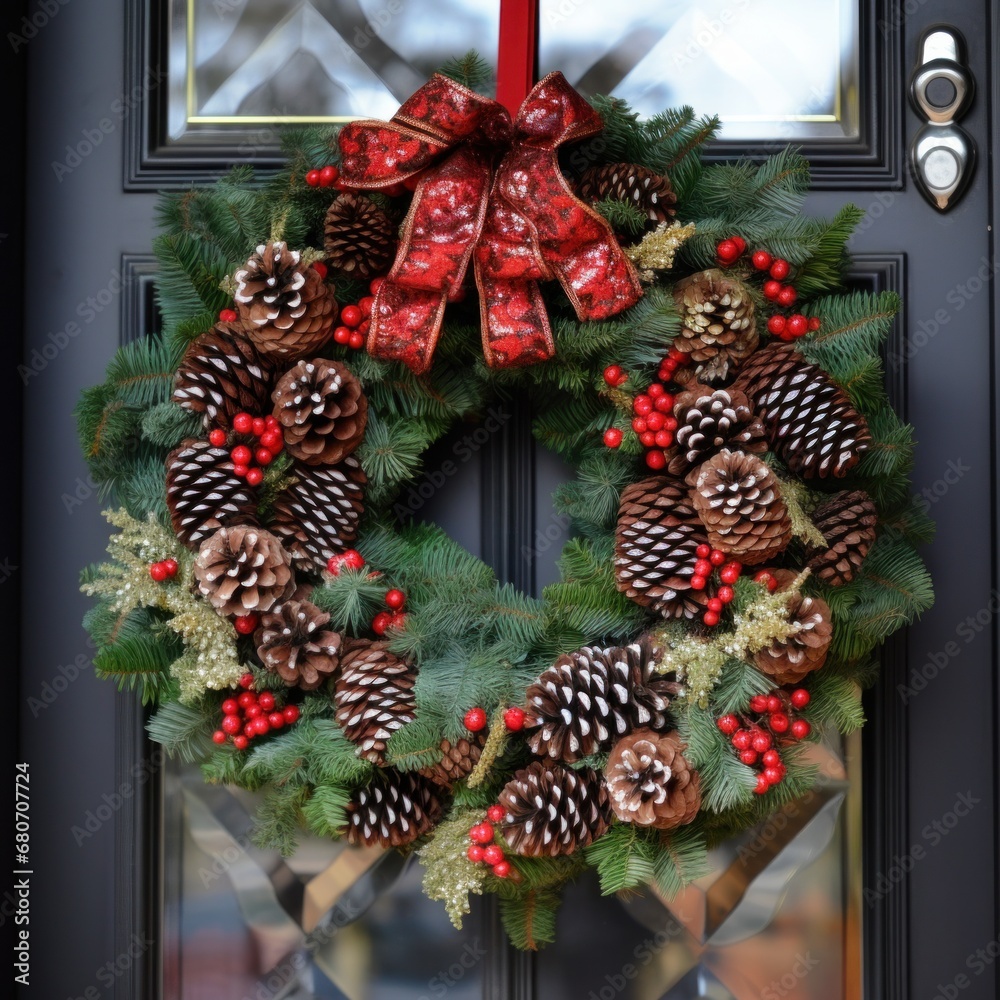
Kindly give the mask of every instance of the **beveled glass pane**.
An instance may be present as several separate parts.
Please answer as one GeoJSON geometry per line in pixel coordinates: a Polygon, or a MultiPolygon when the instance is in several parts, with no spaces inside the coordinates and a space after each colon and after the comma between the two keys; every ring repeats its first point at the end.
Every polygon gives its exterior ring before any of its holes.
{"type": "Polygon", "coordinates": [[[859,0],[642,0],[616,5],[599,0],[540,0],[539,70],[542,74],[558,69],[586,95],[609,93],[625,100],[644,117],[680,105],[692,105],[699,114],[719,114],[723,123],[721,139],[802,141],[820,138],[850,139],[859,135],[859,0]]]}
{"type": "Polygon", "coordinates": [[[328,121],[354,117],[390,118],[401,102],[446,61],[473,48],[496,67],[499,0],[299,0],[170,0],[169,87],[168,132],[174,140],[191,131],[290,121],[328,121]]]}

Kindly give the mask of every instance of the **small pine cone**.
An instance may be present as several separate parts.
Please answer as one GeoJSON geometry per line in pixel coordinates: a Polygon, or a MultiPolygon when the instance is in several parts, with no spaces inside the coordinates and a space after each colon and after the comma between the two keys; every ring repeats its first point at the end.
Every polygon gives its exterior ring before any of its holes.
{"type": "Polygon", "coordinates": [[[276,498],[272,506],[272,523],[268,526],[282,541],[295,563],[308,572],[319,572],[325,569],[330,558],[347,549],[356,537],[359,521],[364,509],[363,492],[367,479],[357,459],[351,455],[336,465],[319,467],[294,465],[288,470],[292,482],[276,498]]]}
{"type": "Polygon", "coordinates": [[[626,163],[613,163],[591,167],[585,171],[578,184],[578,196],[582,200],[594,203],[606,200],[615,200],[629,203],[644,213],[650,223],[655,224],[671,220],[676,214],[676,196],[668,177],[636,164],[626,163]]]}
{"type": "Polygon", "coordinates": [[[767,561],[783,551],[791,539],[791,520],[772,471],[756,456],[724,449],[699,467],[692,490],[693,503],[707,529],[708,543],[750,566],[767,561]]]}
{"type": "Polygon", "coordinates": [[[689,823],[694,819],[700,807],[700,776],[682,755],[684,747],[677,732],[659,734],[650,730],[638,730],[621,739],[613,748],[604,771],[612,809],[619,820],[642,826],[669,829],[689,823]]]}
{"type": "Polygon", "coordinates": [[[194,575],[200,591],[222,615],[245,615],[251,612],[265,613],[290,598],[296,587],[289,555],[274,535],[256,526],[235,526],[220,528],[202,544],[194,565],[194,575]]]}
{"type": "Polygon", "coordinates": [[[388,650],[388,643],[384,641],[357,641],[342,651],[334,699],[336,720],[350,741],[358,746],[360,756],[384,767],[386,743],[393,733],[414,719],[416,669],[411,664],[398,658],[388,650]]]}
{"type": "Polygon", "coordinates": [[[353,192],[344,192],[334,199],[328,209],[325,221],[325,247],[329,266],[363,280],[385,273],[391,264],[396,253],[397,231],[390,218],[366,195],[353,192]]]}
{"type": "Polygon", "coordinates": [[[680,691],[680,684],[654,673],[655,663],[648,643],[640,642],[624,647],[601,648],[587,647],[560,657],[527,690],[526,726],[529,746],[535,754],[571,763],[598,751],[607,750],[622,736],[638,726],[661,730],[666,726],[670,697],[680,691]]]}
{"type": "Polygon", "coordinates": [[[759,339],[756,327],[753,301],[748,291],[740,282],[717,269],[711,269],[691,275],[674,285],[674,300],[683,326],[671,345],[689,355],[697,364],[693,369],[699,380],[713,384],[727,379],[756,349],[759,339]]]}
{"type": "Polygon", "coordinates": [[[724,448],[758,454],[767,451],[765,431],[760,421],[754,416],[746,395],[734,389],[714,389],[696,383],[678,396],[673,411],[678,424],[675,434],[675,442],[667,468],[669,473],[681,477],[724,448]]]}
{"type": "MultiPolygon", "coordinates": [[[[774,642],[755,654],[754,660],[757,667],[778,685],[798,684],[810,673],[822,667],[826,660],[832,635],[831,613],[827,604],[820,598],[795,594],[789,600],[787,615],[789,621],[799,625],[799,630],[784,640],[774,642]]],[[[780,590],[785,590],[797,575],[791,571],[777,570],[772,573],[778,581],[780,590]]]]}
{"type": "Polygon", "coordinates": [[[422,769],[418,772],[438,784],[447,787],[469,776],[479,761],[486,738],[485,730],[472,735],[472,740],[462,737],[454,743],[444,738],[440,746],[443,754],[441,760],[432,766],[422,769]]]}
{"type": "Polygon", "coordinates": [[[287,685],[312,691],[337,670],[342,639],[340,633],[322,628],[330,622],[330,615],[306,600],[289,599],[263,616],[255,637],[258,655],[266,668],[278,674],[287,685]]]}
{"type": "Polygon", "coordinates": [[[876,536],[878,513],[874,503],[863,490],[840,492],[818,506],[812,516],[813,523],[826,539],[827,548],[811,548],[808,566],[819,578],[831,586],[839,586],[850,582],[859,570],[876,536]]]}
{"type": "Polygon", "coordinates": [[[855,409],[844,391],[819,367],[810,363],[789,344],[771,343],[756,353],[743,369],[735,386],[749,397],[766,430],[772,446],[792,471],[804,477],[844,477],[857,463],[870,445],[870,434],[865,417],[855,409]]]}
{"type": "Polygon", "coordinates": [[[610,826],[611,812],[607,790],[599,774],[588,768],[573,770],[549,762],[535,761],[517,772],[500,793],[499,802],[505,811],[502,829],[504,838],[515,853],[525,856],[558,856],[571,854],[579,848],[585,847],[604,834],[610,826]]]}
{"type": "Polygon", "coordinates": [[[618,517],[614,568],[617,589],[640,605],[650,607],[666,618],[693,618],[701,613],[711,594],[690,589],[698,545],[707,541],[704,527],[689,499],[688,490],[681,481],[659,475],[629,485],[621,495],[618,517]]]}
{"type": "Polygon", "coordinates": [[[235,300],[248,337],[262,353],[286,358],[298,358],[318,350],[332,334],[337,304],[326,284],[314,268],[301,266],[301,254],[297,251],[289,250],[283,241],[259,245],[245,266],[235,273],[236,289],[235,300]]]}
{"type": "Polygon", "coordinates": [[[443,812],[440,790],[431,782],[419,775],[390,769],[380,772],[370,784],[355,791],[348,807],[348,826],[346,836],[349,844],[395,848],[409,844],[430,831],[436,824],[443,812]]]}
{"type": "Polygon", "coordinates": [[[344,363],[317,358],[311,361],[300,361],[280,378],[272,394],[275,418],[282,425],[286,449],[294,458],[309,465],[334,465],[355,450],[362,440],[367,418],[367,400],[358,381],[344,363]]]}
{"type": "Polygon", "coordinates": [[[252,523],[256,520],[257,502],[254,489],[233,474],[233,464],[227,451],[200,440],[188,439],[168,455],[166,461],[166,498],[174,530],[181,542],[189,548],[196,549],[222,525],[237,523],[252,523]]]}
{"type": "Polygon", "coordinates": [[[260,353],[247,337],[247,332],[242,325],[219,322],[210,330],[198,336],[187,348],[176,375],[172,400],[192,412],[203,413],[205,426],[230,427],[232,418],[238,413],[263,414],[270,405],[270,394],[275,372],[273,361],[260,353]]]}

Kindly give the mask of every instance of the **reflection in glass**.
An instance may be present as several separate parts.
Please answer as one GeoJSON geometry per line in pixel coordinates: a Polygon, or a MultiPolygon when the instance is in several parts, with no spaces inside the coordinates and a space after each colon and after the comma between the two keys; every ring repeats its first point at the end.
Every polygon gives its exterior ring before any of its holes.
{"type": "Polygon", "coordinates": [[[623,99],[644,116],[686,103],[702,114],[717,113],[723,119],[722,139],[779,140],[856,137],[858,133],[858,0],[638,0],[613,6],[603,0],[540,0],[539,73],[560,69],[586,95],[609,93],[623,99]]]}

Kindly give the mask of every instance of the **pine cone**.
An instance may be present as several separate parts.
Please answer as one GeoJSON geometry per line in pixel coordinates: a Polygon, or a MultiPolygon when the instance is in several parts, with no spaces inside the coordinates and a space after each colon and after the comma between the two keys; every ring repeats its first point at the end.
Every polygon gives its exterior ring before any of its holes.
{"type": "Polygon", "coordinates": [[[266,668],[277,673],[287,685],[299,687],[304,690],[314,690],[337,669],[342,638],[339,633],[322,628],[330,622],[330,615],[306,600],[288,599],[263,616],[255,637],[258,655],[266,668]]]}
{"type": "Polygon", "coordinates": [[[870,435],[866,420],[851,404],[846,394],[821,368],[808,362],[789,344],[771,343],[756,353],[743,369],[735,386],[749,397],[768,434],[772,446],[792,471],[804,477],[843,477],[855,466],[870,444],[870,435]]]}
{"type": "Polygon", "coordinates": [[[573,770],[549,762],[535,761],[517,772],[500,793],[499,803],[505,810],[502,832],[505,839],[515,853],[526,856],[556,856],[572,854],[576,850],[587,846],[606,832],[610,825],[611,813],[608,794],[599,774],[588,768],[573,770]]]}
{"type": "Polygon", "coordinates": [[[393,733],[414,719],[416,671],[412,664],[398,658],[388,650],[388,643],[384,641],[357,641],[342,651],[334,698],[336,720],[347,737],[359,747],[359,755],[380,766],[384,766],[386,743],[393,733]]]}
{"type": "Polygon", "coordinates": [[[480,759],[486,735],[484,731],[479,731],[471,740],[463,737],[453,743],[444,738],[440,745],[443,755],[440,761],[434,765],[422,769],[418,772],[438,784],[449,788],[457,782],[467,777],[473,770],[480,759]]]}
{"type": "Polygon", "coordinates": [[[674,299],[683,327],[671,345],[702,364],[694,366],[694,372],[702,382],[717,383],[729,377],[757,347],[759,338],[756,328],[753,302],[747,289],[739,282],[715,268],[691,275],[674,285],[674,299]]]}
{"type": "Polygon", "coordinates": [[[811,557],[808,565],[819,578],[831,586],[839,586],[851,581],[859,570],[876,536],[878,513],[874,503],[863,490],[840,492],[818,506],[812,516],[813,523],[826,539],[827,548],[811,548],[808,553],[811,557]]]}
{"type": "Polygon", "coordinates": [[[694,819],[700,807],[700,776],[682,755],[684,747],[677,732],[658,734],[650,730],[638,730],[621,739],[613,748],[604,771],[612,810],[619,820],[642,826],[669,829],[689,823],[694,819]]]}
{"type": "Polygon", "coordinates": [[[650,223],[656,224],[672,219],[676,214],[676,196],[668,177],[636,164],[626,163],[613,163],[591,167],[585,171],[578,184],[578,196],[582,200],[594,203],[606,200],[615,200],[629,203],[645,214],[650,223]]]}
{"type": "Polygon", "coordinates": [[[195,550],[222,525],[236,523],[252,523],[256,522],[257,502],[254,489],[244,480],[233,475],[233,464],[226,450],[214,447],[205,441],[187,439],[166,457],[166,499],[175,533],[184,545],[195,550]]]}
{"type": "Polygon", "coordinates": [[[765,562],[783,551],[791,539],[791,522],[772,471],[758,457],[725,449],[699,467],[692,491],[692,501],[707,529],[708,543],[749,565],[765,562]]]}
{"type": "Polygon", "coordinates": [[[648,643],[640,642],[624,647],[600,648],[586,647],[557,659],[527,690],[526,726],[529,746],[534,753],[571,763],[596,752],[609,749],[617,739],[639,726],[662,730],[666,725],[670,696],[678,693],[680,685],[670,679],[654,674],[654,661],[648,643]]]}
{"type": "Polygon", "coordinates": [[[200,591],[222,615],[245,615],[251,612],[266,612],[290,597],[296,588],[288,553],[270,532],[255,526],[235,526],[220,528],[202,544],[194,565],[194,575],[200,591]]]}
{"type": "Polygon", "coordinates": [[[734,389],[713,389],[696,384],[678,396],[673,411],[678,424],[675,434],[675,442],[667,469],[672,475],[682,476],[724,448],[737,449],[750,453],[763,453],[768,449],[763,425],[753,414],[746,395],[734,389]]]}
{"type": "Polygon", "coordinates": [[[325,221],[325,248],[330,266],[359,279],[367,280],[388,270],[396,253],[397,239],[396,228],[388,216],[367,195],[351,192],[345,192],[336,197],[329,207],[325,221]]]}
{"type": "Polygon", "coordinates": [[[309,465],[334,465],[355,450],[362,440],[367,418],[367,399],[362,391],[360,383],[343,363],[318,358],[311,361],[300,361],[282,376],[273,391],[274,417],[282,426],[286,448],[293,457],[309,465]]]}
{"type": "Polygon", "coordinates": [[[235,300],[248,337],[263,354],[291,358],[298,358],[318,350],[332,334],[336,307],[336,301],[317,271],[311,267],[301,267],[301,253],[288,249],[283,241],[259,245],[245,266],[235,273],[236,289],[235,300]]]}
{"type": "MultiPolygon", "coordinates": [[[[827,604],[819,598],[794,594],[789,600],[787,615],[789,621],[800,626],[799,630],[783,641],[772,643],[755,654],[754,660],[757,667],[778,685],[798,684],[811,672],[820,669],[825,663],[832,635],[831,613],[827,604]]],[[[794,572],[776,569],[773,574],[778,581],[780,590],[785,590],[796,577],[794,572]]]]}
{"type": "Polygon", "coordinates": [[[307,571],[318,572],[325,569],[330,558],[347,549],[356,537],[358,525],[363,509],[363,489],[367,481],[359,462],[353,455],[336,465],[319,467],[294,465],[288,470],[292,481],[276,498],[272,506],[272,523],[268,526],[282,541],[294,561],[307,571]]]}
{"type": "Polygon", "coordinates": [[[275,372],[273,361],[260,353],[247,337],[247,332],[241,324],[220,323],[194,340],[187,348],[176,375],[172,400],[192,412],[203,413],[205,426],[229,427],[233,416],[238,413],[263,414],[270,405],[270,393],[275,372]]]}
{"type": "Polygon", "coordinates": [[[378,846],[388,849],[407,845],[427,833],[435,826],[443,811],[440,791],[432,782],[414,773],[404,773],[391,769],[380,772],[370,784],[355,791],[348,807],[348,826],[346,835],[348,842],[355,845],[378,846]]]}
{"type": "Polygon", "coordinates": [[[678,480],[660,476],[646,479],[628,486],[621,495],[616,536],[615,571],[617,589],[638,604],[649,607],[667,618],[692,618],[701,613],[711,594],[691,589],[697,546],[707,541],[703,525],[691,503],[687,488],[678,480]]]}

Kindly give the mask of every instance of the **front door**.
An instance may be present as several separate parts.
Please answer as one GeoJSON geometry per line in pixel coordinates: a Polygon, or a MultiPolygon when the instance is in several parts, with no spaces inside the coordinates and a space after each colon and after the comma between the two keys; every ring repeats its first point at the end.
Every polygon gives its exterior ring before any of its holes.
{"type": "MultiPolygon", "coordinates": [[[[858,286],[899,291],[905,302],[886,360],[890,391],[919,440],[912,485],[937,523],[937,539],[924,553],[937,587],[936,606],[885,653],[883,679],[867,695],[864,737],[843,747],[840,792],[808,801],[720,856],[715,874],[674,903],[600,898],[596,885],[581,883],[563,912],[559,943],[535,956],[515,955],[504,945],[495,912],[484,905],[460,937],[419,894],[411,872],[386,872],[351,888],[363,916],[345,923],[341,962],[312,963],[302,975],[284,959],[304,945],[328,898],[309,857],[287,865],[248,846],[245,804],[218,789],[208,792],[146,742],[136,698],[95,680],[76,582],[79,567],[101,558],[105,535],[101,501],[79,455],[71,412],[81,388],[98,382],[118,342],[156,328],[150,290],[155,190],[209,181],[232,162],[275,163],[274,119],[332,113],[347,90],[336,82],[347,74],[375,104],[341,112],[385,115],[443,59],[474,47],[496,60],[499,3],[345,2],[35,0],[7,7],[8,57],[27,89],[25,292],[26,333],[17,369],[24,400],[23,553],[18,571],[23,601],[19,760],[29,763],[35,803],[31,834],[31,984],[24,996],[146,998],[324,997],[350,1000],[668,998],[991,998],[998,995],[998,643],[997,360],[993,344],[1000,312],[994,281],[1000,178],[991,154],[1000,134],[1000,5],[994,0],[816,0],[714,0],[610,6],[594,0],[543,0],[538,14],[537,70],[560,68],[583,92],[618,92],[644,110],[685,103],[728,118],[714,156],[763,156],[789,141],[803,146],[814,167],[809,210],[828,216],[851,200],[868,213],[852,242],[858,286]],[[911,101],[909,80],[923,60],[922,102],[911,101]]],[[[566,471],[531,445],[528,415],[515,404],[422,510],[518,586],[537,591],[551,579],[565,529],[550,500],[566,471]]],[[[453,440],[427,466],[448,460],[453,440]]]]}

